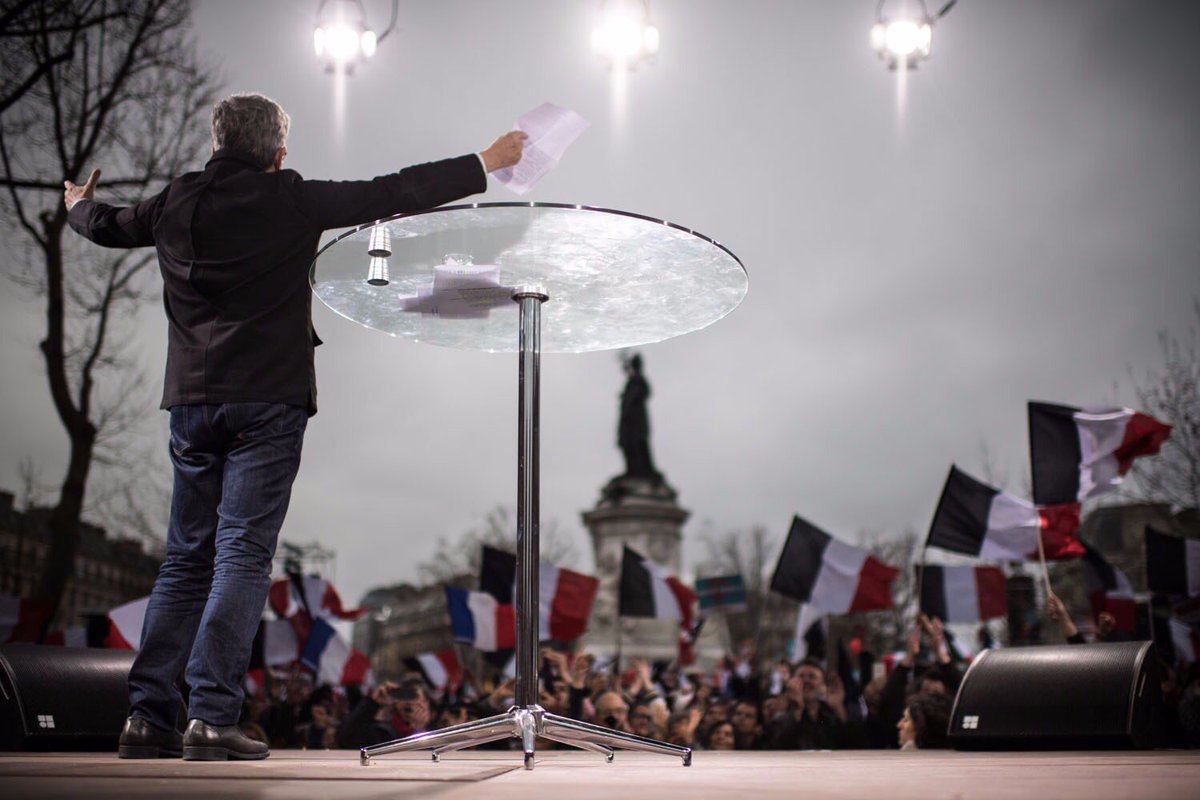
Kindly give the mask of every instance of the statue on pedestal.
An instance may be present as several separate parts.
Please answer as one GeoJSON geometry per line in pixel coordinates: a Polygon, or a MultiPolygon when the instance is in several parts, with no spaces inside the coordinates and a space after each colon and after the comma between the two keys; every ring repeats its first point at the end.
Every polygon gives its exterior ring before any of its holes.
{"type": "Polygon", "coordinates": [[[645,478],[658,482],[662,482],[662,476],[654,467],[650,449],[649,437],[650,433],[647,401],[651,393],[650,385],[643,375],[641,355],[636,354],[622,362],[628,379],[622,392],[618,432],[618,445],[622,451],[626,466],[625,476],[645,478]]]}
{"type": "Polygon", "coordinates": [[[618,502],[627,497],[653,498],[674,501],[675,493],[655,467],[650,449],[650,428],[647,402],[651,394],[651,388],[642,371],[642,360],[639,353],[623,359],[623,365],[627,378],[621,397],[617,442],[624,458],[625,472],[611,479],[603,491],[603,498],[611,502],[618,502]]]}

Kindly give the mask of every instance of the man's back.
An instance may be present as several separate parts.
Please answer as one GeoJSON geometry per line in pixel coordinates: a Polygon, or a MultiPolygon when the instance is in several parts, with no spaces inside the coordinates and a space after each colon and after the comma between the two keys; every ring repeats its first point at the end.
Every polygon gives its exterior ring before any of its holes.
{"type": "Polygon", "coordinates": [[[323,230],[364,223],[397,213],[428,208],[487,188],[479,158],[472,155],[417,166],[368,181],[305,181],[294,170],[264,171],[252,158],[232,150],[217,150],[204,170],[179,177],[154,199],[123,210],[92,202],[78,203],[69,217],[73,228],[102,245],[118,247],[156,246],[164,282],[164,303],[169,323],[168,354],[162,408],[194,403],[273,402],[303,407],[315,414],[316,394],[313,348],[319,343],[311,324],[311,295],[306,278],[323,230]]]}

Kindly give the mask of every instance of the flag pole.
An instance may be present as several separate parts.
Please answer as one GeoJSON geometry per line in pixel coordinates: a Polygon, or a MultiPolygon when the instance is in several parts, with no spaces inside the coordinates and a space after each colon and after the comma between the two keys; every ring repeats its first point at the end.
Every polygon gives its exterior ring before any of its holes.
{"type": "Polygon", "coordinates": [[[1044,550],[1042,531],[1040,525],[1037,538],[1039,559],[1041,564],[1047,597],[1053,593],[1051,586],[1047,563],[1044,550]]]}

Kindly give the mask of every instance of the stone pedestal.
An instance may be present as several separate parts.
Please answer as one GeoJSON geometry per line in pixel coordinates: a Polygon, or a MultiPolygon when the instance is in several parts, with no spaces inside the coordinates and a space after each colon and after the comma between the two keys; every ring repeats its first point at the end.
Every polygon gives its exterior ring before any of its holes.
{"type": "Polygon", "coordinates": [[[682,564],[681,554],[682,526],[691,513],[678,505],[676,492],[664,480],[620,475],[603,488],[601,499],[593,509],[581,514],[592,538],[599,588],[583,645],[588,652],[610,657],[615,656],[619,645],[623,661],[632,658],[646,658],[652,660],[669,660],[677,656],[679,624],[671,620],[649,619],[624,619],[618,635],[617,622],[619,581],[623,550],[626,545],[648,558],[670,575],[679,575],[682,564]]]}

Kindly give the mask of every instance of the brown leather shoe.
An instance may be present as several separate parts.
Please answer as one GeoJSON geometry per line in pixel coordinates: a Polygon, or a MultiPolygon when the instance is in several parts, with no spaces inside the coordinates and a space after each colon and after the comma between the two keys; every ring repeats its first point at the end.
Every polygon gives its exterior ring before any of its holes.
{"type": "Polygon", "coordinates": [[[183,736],[177,731],[160,729],[144,719],[131,716],[126,720],[120,735],[118,752],[119,758],[136,759],[179,758],[183,750],[183,736]]]}
{"type": "Polygon", "coordinates": [[[183,759],[195,761],[258,760],[267,758],[270,753],[267,745],[247,737],[236,725],[226,726],[212,726],[199,719],[191,719],[183,736],[183,759]]]}

